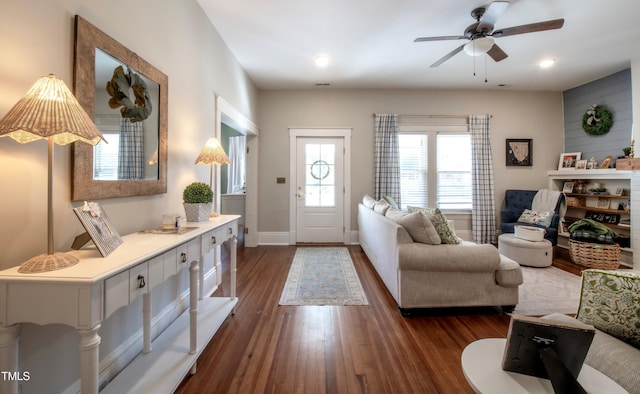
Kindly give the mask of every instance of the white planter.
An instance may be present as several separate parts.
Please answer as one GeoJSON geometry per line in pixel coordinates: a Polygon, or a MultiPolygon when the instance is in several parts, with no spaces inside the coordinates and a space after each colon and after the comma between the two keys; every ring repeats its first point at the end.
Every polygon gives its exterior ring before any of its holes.
{"type": "Polygon", "coordinates": [[[194,203],[196,204],[188,203],[183,203],[184,208],[187,221],[190,222],[198,222],[210,220],[209,219],[212,208],[212,203],[202,204],[204,203],[194,203]]]}

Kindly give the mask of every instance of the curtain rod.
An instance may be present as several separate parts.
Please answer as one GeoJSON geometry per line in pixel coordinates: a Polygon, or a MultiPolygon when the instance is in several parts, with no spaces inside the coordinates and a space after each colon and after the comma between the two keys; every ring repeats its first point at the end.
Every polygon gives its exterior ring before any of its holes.
{"type": "MultiPolygon", "coordinates": [[[[397,116],[402,117],[417,117],[438,118],[467,118],[470,116],[468,115],[428,115],[408,114],[400,114],[397,116]]],[[[373,115],[375,118],[376,113],[372,113],[372,117],[373,115]]],[[[491,117],[492,119],[492,115],[488,115],[491,117]]]]}

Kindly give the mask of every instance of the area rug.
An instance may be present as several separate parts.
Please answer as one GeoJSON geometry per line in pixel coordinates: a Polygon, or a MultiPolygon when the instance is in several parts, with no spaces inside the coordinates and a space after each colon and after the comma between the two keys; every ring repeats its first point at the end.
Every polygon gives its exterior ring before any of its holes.
{"type": "Polygon", "coordinates": [[[517,314],[537,316],[553,313],[572,314],[577,313],[580,297],[581,281],[581,277],[567,272],[552,266],[543,268],[529,267],[522,266],[524,282],[519,288],[519,302],[514,311],[517,314]]]}
{"type": "Polygon", "coordinates": [[[280,305],[368,305],[367,299],[356,272],[347,248],[341,247],[306,247],[297,249],[280,300],[280,305]]]}

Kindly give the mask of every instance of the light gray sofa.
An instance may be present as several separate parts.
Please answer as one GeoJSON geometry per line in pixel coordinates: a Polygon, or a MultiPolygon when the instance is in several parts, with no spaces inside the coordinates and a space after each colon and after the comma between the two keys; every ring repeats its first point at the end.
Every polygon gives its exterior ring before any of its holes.
{"type": "MultiPolygon", "coordinates": [[[[579,309],[575,319],[584,323],[593,325],[596,329],[595,335],[586,357],[585,363],[598,370],[615,381],[626,390],[634,394],[640,394],[640,323],[640,272],[634,271],[610,271],[590,269],[583,271],[582,290],[579,309]]],[[[575,318],[563,314],[553,313],[542,318],[549,319],[571,321],[575,318]]]]}
{"type": "Polygon", "coordinates": [[[414,308],[466,307],[471,306],[500,306],[510,312],[518,302],[518,286],[523,282],[522,273],[519,264],[508,258],[500,255],[493,245],[479,244],[463,241],[459,244],[442,244],[438,245],[415,242],[406,229],[395,221],[388,218],[381,210],[370,208],[361,203],[358,208],[359,242],[380,277],[395,300],[402,313],[406,315],[414,308]]]}

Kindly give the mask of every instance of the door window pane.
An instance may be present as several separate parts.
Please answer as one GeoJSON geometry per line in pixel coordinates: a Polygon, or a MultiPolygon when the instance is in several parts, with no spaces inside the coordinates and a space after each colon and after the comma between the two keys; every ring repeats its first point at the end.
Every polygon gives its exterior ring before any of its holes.
{"type": "Polygon", "coordinates": [[[331,207],[335,206],[335,144],[305,144],[305,206],[310,207],[331,207]]]}

